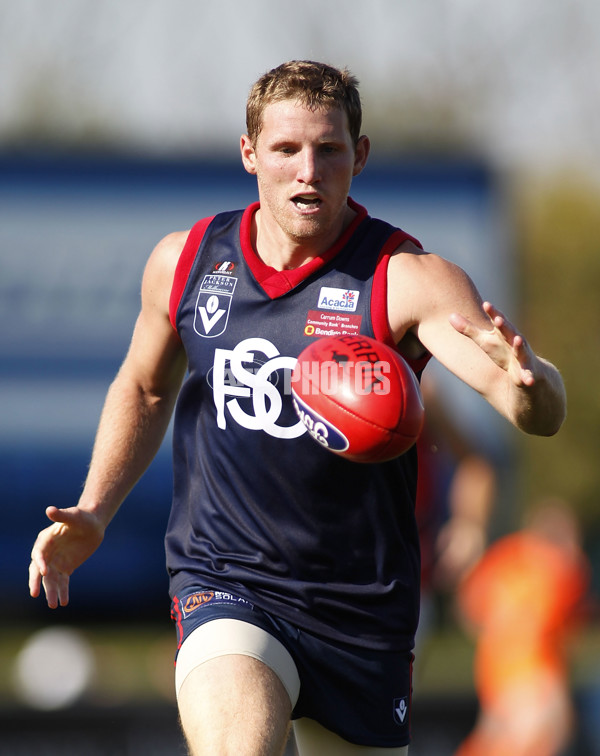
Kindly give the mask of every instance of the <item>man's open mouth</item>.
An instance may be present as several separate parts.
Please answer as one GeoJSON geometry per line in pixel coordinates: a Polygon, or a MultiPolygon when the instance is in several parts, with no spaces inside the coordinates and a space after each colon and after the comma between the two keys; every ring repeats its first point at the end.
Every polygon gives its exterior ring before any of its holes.
{"type": "Polygon", "coordinates": [[[292,198],[292,202],[300,209],[311,209],[320,206],[322,201],[319,197],[312,195],[299,195],[292,198]]]}

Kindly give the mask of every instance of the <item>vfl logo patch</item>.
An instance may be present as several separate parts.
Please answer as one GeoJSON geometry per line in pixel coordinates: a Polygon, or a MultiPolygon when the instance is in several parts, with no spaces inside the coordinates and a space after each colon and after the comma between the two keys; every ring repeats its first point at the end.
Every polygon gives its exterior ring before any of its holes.
{"type": "Polygon", "coordinates": [[[196,333],[203,337],[215,337],[220,335],[225,331],[228,321],[231,303],[237,280],[227,275],[215,273],[205,275],[201,284],[197,299],[193,326],[196,333]]]}
{"type": "Polygon", "coordinates": [[[394,699],[393,706],[393,711],[394,721],[399,725],[404,725],[408,712],[407,697],[400,698],[394,699]]]}
{"type": "Polygon", "coordinates": [[[356,290],[352,290],[326,287],[322,287],[319,294],[318,303],[319,309],[324,309],[348,312],[352,312],[356,311],[360,292],[356,290]]]}

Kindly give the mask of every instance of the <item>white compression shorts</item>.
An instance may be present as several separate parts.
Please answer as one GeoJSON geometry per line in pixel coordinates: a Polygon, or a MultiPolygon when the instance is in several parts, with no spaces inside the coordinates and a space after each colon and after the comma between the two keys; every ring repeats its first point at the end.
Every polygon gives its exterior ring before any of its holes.
{"type": "Polygon", "coordinates": [[[205,662],[218,657],[234,654],[250,656],[262,662],[275,672],[286,689],[293,708],[297,701],[300,689],[300,682],[296,666],[289,653],[282,643],[265,631],[248,622],[229,618],[218,618],[205,623],[195,629],[183,643],[177,657],[175,683],[177,696],[184,681],[191,671],[205,662]]]}

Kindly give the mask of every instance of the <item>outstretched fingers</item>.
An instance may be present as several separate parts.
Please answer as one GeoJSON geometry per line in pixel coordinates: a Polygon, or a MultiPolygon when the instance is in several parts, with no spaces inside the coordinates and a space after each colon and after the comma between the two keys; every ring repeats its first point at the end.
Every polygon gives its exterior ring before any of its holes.
{"type": "Polygon", "coordinates": [[[532,386],[535,382],[535,377],[531,368],[533,355],[524,337],[506,318],[502,312],[495,307],[489,302],[483,302],[483,308],[493,324],[494,328],[499,332],[511,348],[514,357],[520,369],[520,381],[527,386],[532,386]]]}
{"type": "Polygon", "coordinates": [[[39,597],[43,588],[49,608],[55,608],[59,605],[60,596],[64,594],[64,590],[59,589],[60,577],[58,571],[50,566],[52,559],[52,550],[51,528],[46,528],[37,539],[31,553],[31,561],[29,567],[29,587],[30,595],[34,598],[39,597]]]}
{"type": "Polygon", "coordinates": [[[31,597],[35,598],[39,597],[41,590],[42,573],[39,565],[35,559],[33,552],[32,552],[30,565],[29,566],[29,589],[31,597]]]}
{"type": "Polygon", "coordinates": [[[499,309],[487,301],[482,303],[482,308],[489,321],[489,329],[473,322],[459,313],[452,313],[449,317],[450,324],[460,333],[471,339],[478,346],[501,368],[512,374],[514,382],[528,386],[534,385],[535,377],[531,368],[533,363],[533,356],[525,339],[499,309]]]}
{"type": "Polygon", "coordinates": [[[42,579],[42,583],[45,591],[48,605],[51,608],[56,608],[59,606],[66,606],[69,602],[69,576],[56,570],[50,570],[49,574],[42,579]]]}
{"type": "Polygon", "coordinates": [[[493,328],[499,331],[508,344],[514,345],[514,341],[518,336],[522,341],[522,337],[511,323],[507,319],[502,312],[489,302],[483,302],[482,308],[489,318],[493,328]]]}
{"type": "Polygon", "coordinates": [[[32,559],[29,568],[29,587],[30,595],[34,598],[39,597],[43,588],[46,598],[49,607],[54,609],[59,606],[66,606],[69,601],[69,575],[52,566],[47,566],[43,560],[32,553],[32,559]]]}
{"type": "Polygon", "coordinates": [[[475,335],[475,327],[473,323],[462,315],[459,313],[455,312],[450,314],[449,321],[456,331],[468,337],[473,339],[475,335]]]}
{"type": "Polygon", "coordinates": [[[69,580],[72,573],[97,547],[102,540],[102,536],[95,518],[75,507],[61,509],[50,505],[45,511],[52,524],[40,532],[34,544],[31,554],[31,562],[29,568],[29,585],[30,595],[35,598],[39,596],[43,587],[49,607],[65,606],[69,601],[69,580]]]}

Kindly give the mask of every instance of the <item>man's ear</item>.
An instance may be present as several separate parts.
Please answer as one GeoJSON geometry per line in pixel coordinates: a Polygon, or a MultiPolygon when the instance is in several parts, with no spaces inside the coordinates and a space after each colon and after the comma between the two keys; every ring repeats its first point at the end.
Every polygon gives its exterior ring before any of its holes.
{"type": "Polygon", "coordinates": [[[249,174],[256,175],[256,155],[253,143],[251,141],[248,135],[244,134],[240,140],[240,147],[243,166],[249,174]]]}
{"type": "Polygon", "coordinates": [[[366,135],[362,135],[358,141],[355,150],[355,158],[353,172],[353,176],[359,175],[365,167],[370,151],[370,140],[366,135]]]}

